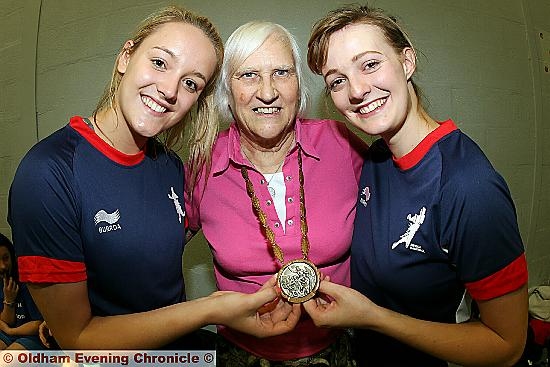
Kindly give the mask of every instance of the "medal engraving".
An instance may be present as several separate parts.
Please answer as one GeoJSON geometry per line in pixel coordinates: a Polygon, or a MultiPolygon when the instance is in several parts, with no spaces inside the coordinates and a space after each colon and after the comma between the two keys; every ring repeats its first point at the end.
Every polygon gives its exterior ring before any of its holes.
{"type": "Polygon", "coordinates": [[[313,297],[318,289],[320,281],[319,273],[314,264],[307,260],[298,259],[287,263],[279,270],[277,278],[278,285],[281,290],[281,295],[290,302],[295,303],[305,302],[313,297]]]}

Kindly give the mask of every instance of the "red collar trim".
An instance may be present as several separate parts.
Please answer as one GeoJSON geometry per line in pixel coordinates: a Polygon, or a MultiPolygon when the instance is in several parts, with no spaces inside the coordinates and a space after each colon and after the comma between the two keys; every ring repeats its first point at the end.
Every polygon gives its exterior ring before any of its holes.
{"type": "Polygon", "coordinates": [[[95,148],[111,160],[119,164],[126,166],[132,166],[138,164],[143,161],[145,154],[143,150],[133,155],[128,155],[117,150],[101,139],[84,121],[82,117],[78,116],[75,116],[70,119],[70,126],[76,131],[95,148]]]}
{"type": "Polygon", "coordinates": [[[440,123],[440,126],[430,133],[410,152],[398,159],[394,157],[393,159],[395,163],[400,169],[405,170],[412,168],[422,159],[431,148],[431,147],[445,136],[458,129],[451,119],[440,123]]]}

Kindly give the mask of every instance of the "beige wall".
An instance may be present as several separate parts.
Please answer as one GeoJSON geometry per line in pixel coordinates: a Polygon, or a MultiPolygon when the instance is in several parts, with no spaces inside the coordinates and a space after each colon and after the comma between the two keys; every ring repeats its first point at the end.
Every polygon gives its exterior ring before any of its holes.
{"type": "MultiPolygon", "coordinates": [[[[431,114],[439,119],[453,118],[464,131],[477,141],[508,182],[517,207],[521,232],[527,248],[531,284],[550,283],[550,249],[546,239],[550,237],[550,150],[545,143],[550,139],[550,73],[543,70],[550,65],[542,56],[550,57],[550,2],[546,0],[380,0],[373,3],[399,16],[411,35],[420,53],[420,66],[417,79],[427,98],[431,114]]],[[[251,19],[263,19],[278,22],[293,32],[304,49],[312,23],[330,9],[348,1],[308,1],[280,0],[274,6],[265,1],[241,0],[224,1],[196,0],[183,1],[107,0],[0,0],[0,232],[11,233],[6,221],[8,189],[18,162],[32,144],[67,123],[69,115],[90,113],[110,74],[115,53],[137,21],[162,4],[180,3],[211,18],[218,27],[224,40],[239,25],[251,19]]],[[[214,290],[210,256],[204,241],[195,239],[186,250],[184,267],[191,297],[214,290]]],[[[339,118],[330,104],[322,97],[322,81],[309,73],[313,100],[310,116],[339,118]]]]}

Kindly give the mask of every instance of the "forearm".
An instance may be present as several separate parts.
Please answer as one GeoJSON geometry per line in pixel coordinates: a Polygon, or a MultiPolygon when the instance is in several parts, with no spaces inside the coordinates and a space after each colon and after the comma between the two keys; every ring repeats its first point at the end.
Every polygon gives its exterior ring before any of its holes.
{"type": "Polygon", "coordinates": [[[14,336],[19,336],[38,335],[39,324],[40,325],[42,321],[36,321],[38,320],[34,321],[30,321],[17,327],[13,328],[9,330],[8,334],[14,336]]]}
{"type": "Polygon", "coordinates": [[[479,321],[456,324],[438,323],[415,319],[383,308],[376,317],[376,325],[372,325],[371,329],[387,335],[424,352],[444,360],[465,366],[503,366],[512,365],[512,361],[516,358],[514,345],[503,338],[497,333],[479,321]]]}
{"type": "Polygon", "coordinates": [[[14,325],[16,320],[15,313],[15,304],[11,305],[4,304],[4,306],[1,313],[0,314],[0,320],[4,321],[6,324],[10,325],[14,325]]]}
{"type": "Polygon", "coordinates": [[[77,333],[72,335],[65,332],[59,333],[56,329],[51,327],[52,332],[61,347],[65,349],[157,349],[170,343],[185,335],[206,325],[210,309],[209,305],[203,304],[202,298],[142,313],[102,317],[92,317],[89,322],[77,333]]]}

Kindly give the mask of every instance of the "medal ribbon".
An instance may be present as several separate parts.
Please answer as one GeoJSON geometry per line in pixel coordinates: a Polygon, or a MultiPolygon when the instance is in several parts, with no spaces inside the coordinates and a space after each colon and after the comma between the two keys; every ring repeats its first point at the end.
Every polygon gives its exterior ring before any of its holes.
{"type": "MultiPolygon", "coordinates": [[[[273,231],[267,223],[267,216],[263,210],[261,209],[259,200],[255,193],[253,185],[249,177],[247,168],[243,166],[241,169],[241,174],[245,181],[247,193],[251,200],[254,213],[255,213],[265,233],[266,238],[271,246],[276,259],[282,264],[284,264],[284,254],[282,250],[275,240],[275,235],[273,231]]],[[[301,250],[304,260],[307,260],[310,246],[307,235],[308,231],[306,216],[304,188],[304,178],[302,164],[301,149],[299,149],[298,154],[299,177],[300,189],[300,214],[301,236],[301,250]]]]}

